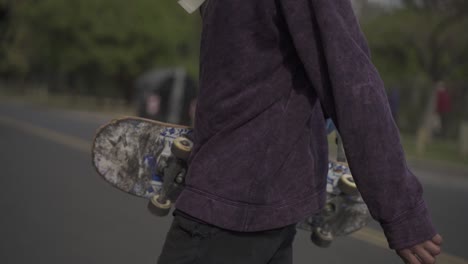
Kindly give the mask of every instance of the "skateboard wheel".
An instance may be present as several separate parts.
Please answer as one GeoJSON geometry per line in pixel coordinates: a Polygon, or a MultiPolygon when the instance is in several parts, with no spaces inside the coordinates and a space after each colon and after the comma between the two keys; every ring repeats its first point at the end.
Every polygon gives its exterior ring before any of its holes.
{"type": "Polygon", "coordinates": [[[311,236],[311,240],[315,245],[319,247],[326,248],[330,246],[334,238],[331,232],[324,231],[323,229],[319,228],[315,228],[312,232],[311,236]]]}
{"type": "Polygon", "coordinates": [[[193,147],[193,142],[188,139],[184,137],[179,137],[174,140],[171,151],[178,158],[183,159],[181,160],[186,160],[188,159],[193,147]]]}
{"type": "Polygon", "coordinates": [[[336,207],[335,203],[331,202],[330,202],[326,204],[325,205],[323,209],[323,212],[325,215],[330,216],[336,213],[336,207]]]}
{"type": "Polygon", "coordinates": [[[184,181],[184,174],[180,174],[176,177],[175,182],[178,184],[182,184],[184,181]]]}
{"type": "Polygon", "coordinates": [[[355,182],[351,174],[345,174],[341,176],[338,182],[338,186],[340,190],[344,193],[349,195],[353,195],[358,193],[358,190],[355,182]]]}
{"type": "Polygon", "coordinates": [[[168,215],[172,206],[171,201],[169,200],[165,201],[167,202],[163,204],[158,201],[159,195],[154,195],[150,200],[148,204],[148,208],[152,214],[159,216],[164,216],[168,215]]]}

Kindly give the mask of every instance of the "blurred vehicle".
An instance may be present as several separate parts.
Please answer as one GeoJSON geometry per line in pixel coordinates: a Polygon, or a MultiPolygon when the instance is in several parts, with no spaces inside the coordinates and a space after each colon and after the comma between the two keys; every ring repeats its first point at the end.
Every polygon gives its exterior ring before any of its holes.
{"type": "Polygon", "coordinates": [[[141,117],[175,124],[192,125],[193,123],[197,93],[197,89],[195,81],[191,78],[183,68],[168,68],[164,69],[157,69],[149,71],[140,76],[135,82],[137,106],[137,115],[141,117]]]}

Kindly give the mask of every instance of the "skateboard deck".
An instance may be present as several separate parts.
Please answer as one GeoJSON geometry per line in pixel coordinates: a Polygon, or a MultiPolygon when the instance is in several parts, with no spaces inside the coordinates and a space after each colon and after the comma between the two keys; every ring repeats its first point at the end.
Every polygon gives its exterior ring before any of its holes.
{"type": "Polygon", "coordinates": [[[135,117],[125,117],[119,119],[115,119],[98,129],[93,143],[92,154],[93,165],[100,176],[114,187],[127,193],[140,197],[150,199],[148,207],[155,214],[163,216],[169,213],[173,201],[175,201],[183,186],[185,174],[187,170],[186,160],[191,150],[191,142],[188,138],[192,133],[192,129],[185,126],[176,125],[135,117]]]}
{"type": "MultiPolygon", "coordinates": [[[[177,198],[183,188],[187,169],[187,161],[193,144],[190,139],[193,131],[190,127],[182,126],[134,117],[125,117],[119,119],[115,119],[98,129],[93,143],[92,156],[93,164],[100,176],[114,187],[127,193],[150,200],[147,207],[150,211],[159,216],[168,215],[172,204],[177,198]]],[[[298,228],[312,232],[311,240],[317,245],[323,247],[328,247],[335,237],[349,234],[360,229],[366,225],[370,218],[367,208],[358,192],[346,163],[330,161],[327,179],[327,198],[325,207],[319,212],[309,217],[297,225],[298,228]]]]}

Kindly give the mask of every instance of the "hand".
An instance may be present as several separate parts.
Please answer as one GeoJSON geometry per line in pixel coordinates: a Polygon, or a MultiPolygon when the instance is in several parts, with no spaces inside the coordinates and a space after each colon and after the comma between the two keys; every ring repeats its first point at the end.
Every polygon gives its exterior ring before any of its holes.
{"type": "Polygon", "coordinates": [[[396,251],[397,253],[402,259],[406,264],[432,264],[436,263],[436,256],[441,253],[441,245],[443,240],[441,236],[438,234],[430,240],[426,241],[422,243],[406,249],[396,251]]]}

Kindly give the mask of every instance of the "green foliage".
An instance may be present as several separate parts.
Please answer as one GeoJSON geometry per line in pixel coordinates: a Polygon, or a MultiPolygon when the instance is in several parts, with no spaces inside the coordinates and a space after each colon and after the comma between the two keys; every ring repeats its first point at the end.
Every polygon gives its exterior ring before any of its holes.
{"type": "Polygon", "coordinates": [[[369,40],[375,61],[385,78],[391,80],[419,77],[434,81],[456,78],[467,78],[468,76],[460,74],[468,65],[466,59],[468,55],[468,36],[464,33],[468,25],[468,16],[455,16],[447,13],[424,10],[401,9],[375,18],[364,25],[364,29],[369,40]]]}
{"type": "Polygon", "coordinates": [[[3,51],[7,48],[8,58],[0,69],[2,73],[58,75],[68,78],[83,78],[92,81],[101,77],[113,78],[119,83],[123,78],[128,81],[144,71],[156,66],[166,66],[181,65],[190,68],[193,75],[196,71],[195,67],[198,54],[199,21],[197,16],[189,16],[173,1],[136,0],[132,1],[118,0],[83,0],[77,1],[55,0],[34,0],[16,2],[16,10],[14,18],[15,32],[14,41],[7,47],[2,47],[3,51]]]}
{"type": "Polygon", "coordinates": [[[44,47],[49,50],[48,55],[66,71],[72,71],[86,65],[94,65],[108,75],[113,75],[123,70],[133,75],[138,72],[154,63],[158,64],[171,63],[180,59],[177,49],[185,43],[195,42],[196,40],[192,31],[189,18],[178,9],[174,2],[166,1],[140,0],[131,2],[122,0],[84,0],[71,2],[62,0],[47,0],[39,2],[34,7],[30,17],[32,24],[39,27],[34,31],[39,33],[48,32],[52,33],[44,35],[45,39],[44,47]],[[41,20],[46,22],[41,25],[41,20]],[[47,38],[54,35],[53,39],[47,38]]]}
{"type": "MultiPolygon", "coordinates": [[[[435,88],[435,82],[444,81],[449,84],[453,95],[462,95],[466,93],[468,78],[468,36],[465,32],[468,27],[468,15],[464,12],[457,12],[456,8],[442,10],[429,6],[414,6],[411,8],[397,9],[363,20],[363,28],[369,41],[373,56],[373,60],[380,72],[387,85],[391,90],[395,87],[399,88],[401,98],[400,113],[400,128],[413,133],[422,122],[424,114],[427,110],[429,100],[435,88]]],[[[453,97],[454,109],[467,103],[463,97],[453,97]]],[[[454,125],[460,117],[454,114],[454,125]]]]}

